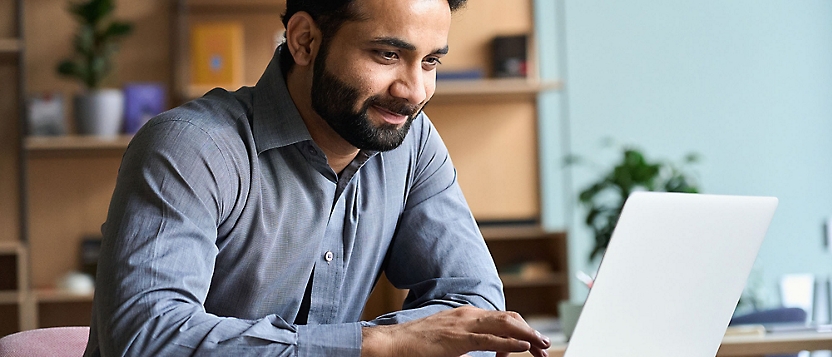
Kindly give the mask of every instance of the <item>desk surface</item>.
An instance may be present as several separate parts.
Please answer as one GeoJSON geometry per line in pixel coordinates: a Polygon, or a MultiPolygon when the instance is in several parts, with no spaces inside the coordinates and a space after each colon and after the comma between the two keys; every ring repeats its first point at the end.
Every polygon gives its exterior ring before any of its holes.
{"type": "MultiPolygon", "coordinates": [[[[784,332],[755,336],[726,336],[716,356],[733,357],[740,357],[761,356],[766,354],[795,353],[804,350],[832,350],[832,332],[784,332]]],[[[566,347],[566,343],[555,343],[548,351],[550,357],[562,357],[566,347]]],[[[512,357],[531,356],[529,352],[513,354],[512,357]]]]}

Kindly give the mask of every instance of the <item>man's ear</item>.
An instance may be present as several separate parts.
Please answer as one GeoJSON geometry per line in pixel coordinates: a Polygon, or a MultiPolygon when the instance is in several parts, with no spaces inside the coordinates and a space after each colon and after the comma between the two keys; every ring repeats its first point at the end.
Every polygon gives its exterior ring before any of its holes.
{"type": "Polygon", "coordinates": [[[318,52],[322,37],[321,31],[311,16],[305,12],[297,12],[288,21],[286,32],[286,44],[294,59],[296,65],[305,66],[312,64],[318,52]]]}

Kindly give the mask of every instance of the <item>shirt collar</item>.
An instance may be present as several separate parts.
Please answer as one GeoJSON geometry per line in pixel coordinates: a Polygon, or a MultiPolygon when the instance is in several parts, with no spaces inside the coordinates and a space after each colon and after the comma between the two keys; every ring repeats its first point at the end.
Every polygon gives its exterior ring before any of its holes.
{"type": "Polygon", "coordinates": [[[275,52],[273,57],[263,75],[254,87],[253,100],[253,134],[258,154],[270,149],[281,147],[312,139],[289,93],[280,65],[280,58],[279,54],[284,46],[280,46],[275,52]]]}

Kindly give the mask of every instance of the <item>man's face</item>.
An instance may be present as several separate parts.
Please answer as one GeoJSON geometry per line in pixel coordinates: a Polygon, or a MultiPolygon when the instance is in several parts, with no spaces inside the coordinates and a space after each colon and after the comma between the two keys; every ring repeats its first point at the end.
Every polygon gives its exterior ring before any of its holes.
{"type": "Polygon", "coordinates": [[[356,0],[355,9],[362,20],[346,22],[331,39],[323,43],[314,64],[312,87],[312,107],[343,139],[358,148],[381,151],[394,149],[402,143],[412,122],[433,94],[435,89],[435,70],[440,58],[447,52],[447,37],[450,24],[450,11],[446,0],[356,0]]]}

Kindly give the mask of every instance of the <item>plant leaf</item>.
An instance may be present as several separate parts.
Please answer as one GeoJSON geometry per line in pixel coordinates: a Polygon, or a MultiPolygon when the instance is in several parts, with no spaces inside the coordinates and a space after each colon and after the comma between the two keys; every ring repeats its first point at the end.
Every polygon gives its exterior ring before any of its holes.
{"type": "Polygon", "coordinates": [[[114,39],[128,35],[133,31],[133,25],[125,22],[112,22],[103,33],[103,39],[114,39]]]}
{"type": "MultiPolygon", "coordinates": [[[[643,153],[637,149],[628,147],[623,149],[621,161],[617,163],[601,178],[579,193],[578,200],[588,208],[585,223],[593,232],[595,244],[590,254],[590,261],[599,255],[603,255],[619,218],[626,198],[636,190],[645,189],[651,191],[661,190],[671,192],[699,193],[694,177],[676,168],[672,163],[662,161],[654,162],[648,161],[643,153]],[[617,196],[610,195],[617,192],[617,196]]],[[[684,158],[685,163],[694,163],[699,161],[699,155],[691,153],[684,158]]],[[[565,165],[578,161],[572,158],[577,156],[571,155],[565,159],[565,165]]]]}
{"type": "Polygon", "coordinates": [[[57,68],[58,73],[65,76],[74,77],[80,77],[80,71],[79,67],[77,63],[70,60],[65,60],[60,62],[57,68]]]}

